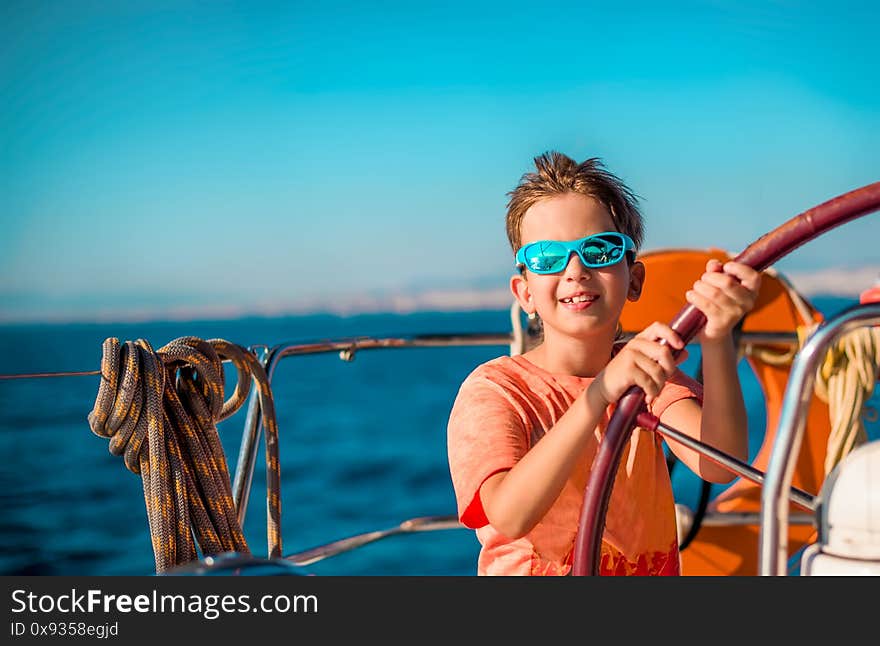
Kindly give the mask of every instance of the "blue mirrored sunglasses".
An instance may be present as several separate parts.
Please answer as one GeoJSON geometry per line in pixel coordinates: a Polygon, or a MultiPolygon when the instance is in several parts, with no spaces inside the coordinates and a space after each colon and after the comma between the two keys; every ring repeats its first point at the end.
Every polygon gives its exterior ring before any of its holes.
{"type": "Polygon", "coordinates": [[[521,247],[515,255],[518,269],[525,268],[537,274],[550,274],[562,271],[567,265],[571,254],[576,253],[585,267],[599,268],[616,264],[625,257],[626,253],[635,249],[634,241],[627,235],[617,232],[603,232],[572,241],[558,241],[548,240],[532,242],[521,247]]]}

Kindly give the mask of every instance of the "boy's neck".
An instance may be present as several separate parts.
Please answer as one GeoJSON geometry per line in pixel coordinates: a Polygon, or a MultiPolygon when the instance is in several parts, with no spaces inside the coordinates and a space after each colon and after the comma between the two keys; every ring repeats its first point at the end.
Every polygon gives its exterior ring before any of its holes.
{"type": "Polygon", "coordinates": [[[524,355],[529,360],[543,369],[554,374],[563,374],[581,377],[594,377],[606,366],[610,359],[614,343],[614,336],[600,337],[596,336],[586,340],[564,337],[560,338],[552,337],[547,338],[538,346],[524,355]]]}

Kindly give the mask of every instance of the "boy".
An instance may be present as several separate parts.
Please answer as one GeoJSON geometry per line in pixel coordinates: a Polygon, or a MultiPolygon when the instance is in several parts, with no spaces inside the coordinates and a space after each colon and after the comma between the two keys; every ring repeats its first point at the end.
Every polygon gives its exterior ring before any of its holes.
{"type": "MultiPolygon", "coordinates": [[[[539,316],[543,325],[543,342],[520,356],[502,356],[478,366],[462,383],[448,421],[448,458],[461,523],[475,530],[482,547],[477,570],[480,575],[563,575],[569,573],[583,495],[593,457],[618,399],[633,384],[643,389],[648,410],[668,424],[743,461],[747,460],[747,419],[736,368],[737,359],[731,329],[754,304],[760,283],[759,273],[741,263],[711,261],[686,298],[708,318],[698,337],[702,351],[704,387],[677,369],[686,352],[673,359],[672,349],[684,348],[680,337],[667,325],[656,321],[625,344],[617,343],[619,317],[626,300],[638,300],[645,281],[645,266],[634,258],[643,238],[642,219],[634,194],[596,158],[579,163],[555,151],[535,158],[536,172],[524,175],[508,202],[507,231],[520,273],[510,278],[511,291],[526,314],[539,316]]],[[[680,568],[672,488],[659,435],[635,428],[621,459],[608,507],[599,574],[678,575],[680,568]]],[[[676,456],[703,479],[726,484],[734,478],[730,472],[687,448],[669,442],[676,456]]]]}

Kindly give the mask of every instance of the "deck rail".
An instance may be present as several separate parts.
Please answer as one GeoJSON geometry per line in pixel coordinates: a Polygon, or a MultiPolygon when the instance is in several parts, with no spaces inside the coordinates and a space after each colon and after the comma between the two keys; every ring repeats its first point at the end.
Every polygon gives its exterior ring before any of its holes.
{"type": "MultiPolygon", "coordinates": [[[[265,369],[271,385],[277,365],[284,359],[307,355],[336,353],[343,362],[350,362],[359,352],[380,350],[422,348],[441,348],[475,346],[500,346],[515,350],[514,345],[522,339],[512,332],[490,332],[486,333],[405,335],[382,337],[367,336],[324,340],[313,342],[286,342],[272,346],[253,346],[249,349],[255,353],[265,369]]],[[[430,531],[460,527],[454,516],[430,516],[404,520],[398,525],[344,538],[285,557],[298,565],[304,565],[345,552],[386,537],[417,531],[430,531]]],[[[243,524],[251,490],[258,446],[262,431],[262,420],[257,395],[254,391],[249,399],[233,484],[233,495],[239,522],[243,524]]],[[[800,341],[795,333],[750,331],[741,333],[738,340],[740,347],[746,349],[769,345],[780,347],[796,348],[800,341]]],[[[635,332],[624,332],[624,338],[630,338],[635,332]]],[[[743,519],[733,518],[731,523],[741,523],[743,519]]],[[[718,518],[713,518],[714,523],[723,522],[718,518]]]]}

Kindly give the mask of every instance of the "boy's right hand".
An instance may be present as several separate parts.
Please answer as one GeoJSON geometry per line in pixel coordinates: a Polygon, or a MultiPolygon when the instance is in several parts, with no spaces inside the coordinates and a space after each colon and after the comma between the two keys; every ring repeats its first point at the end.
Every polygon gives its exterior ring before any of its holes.
{"type": "Polygon", "coordinates": [[[631,386],[636,385],[644,391],[646,403],[650,404],[660,392],[669,376],[673,374],[677,365],[687,358],[687,352],[679,335],[666,324],[655,322],[631,339],[610,361],[596,377],[588,389],[590,397],[597,396],[607,405],[618,401],[631,386]],[[673,359],[673,349],[682,349],[679,355],[673,359]]]}

